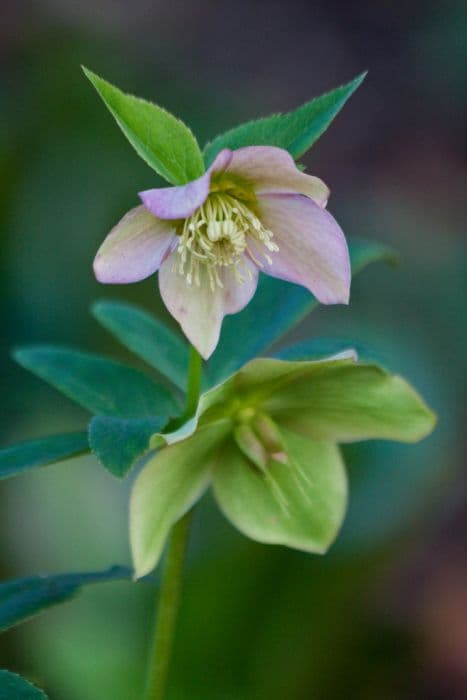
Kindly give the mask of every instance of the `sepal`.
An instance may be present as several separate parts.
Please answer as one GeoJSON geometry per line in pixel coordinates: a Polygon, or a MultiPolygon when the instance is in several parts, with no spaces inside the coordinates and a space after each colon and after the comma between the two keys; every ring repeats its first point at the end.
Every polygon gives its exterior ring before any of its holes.
{"type": "Polygon", "coordinates": [[[228,432],[229,427],[225,422],[198,430],[189,438],[163,448],[154,456],[149,459],[135,481],[130,500],[130,542],[136,578],[140,578],[148,573],[157,565],[171,527],[186,513],[203,494],[211,481],[211,473],[217,458],[216,450],[228,432]]]}
{"type": "Polygon", "coordinates": [[[281,430],[284,451],[269,460],[263,469],[258,469],[231,440],[224,448],[213,473],[213,485],[215,497],[224,514],[236,528],[252,539],[266,544],[280,544],[307,552],[324,553],[335,539],[345,513],[347,494],[345,469],[337,446],[300,437],[287,431],[281,430]]]}

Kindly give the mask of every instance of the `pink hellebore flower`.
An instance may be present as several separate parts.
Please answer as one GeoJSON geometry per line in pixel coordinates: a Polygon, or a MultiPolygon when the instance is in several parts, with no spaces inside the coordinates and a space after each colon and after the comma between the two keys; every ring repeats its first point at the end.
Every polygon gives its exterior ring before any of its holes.
{"type": "Polygon", "coordinates": [[[143,204],[129,211],[105,239],[94,260],[95,277],[102,283],[130,283],[144,279],[158,270],[160,292],[166,307],[179,323],[187,337],[206,360],[218,344],[223,316],[238,312],[248,304],[256,290],[259,270],[275,277],[307,287],[323,304],[348,303],[350,283],[350,265],[347,245],[342,230],[325,208],[330,191],[320,179],[300,172],[289,152],[275,147],[255,146],[220,152],[205,174],[186,185],[154,189],[139,193],[143,204]]]}

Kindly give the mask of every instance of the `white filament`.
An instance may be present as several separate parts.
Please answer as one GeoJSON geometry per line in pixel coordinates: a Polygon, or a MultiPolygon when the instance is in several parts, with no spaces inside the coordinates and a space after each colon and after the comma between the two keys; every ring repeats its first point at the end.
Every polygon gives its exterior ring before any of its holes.
{"type": "Polygon", "coordinates": [[[179,256],[178,267],[179,273],[185,276],[188,284],[201,286],[203,268],[206,272],[212,292],[217,287],[222,288],[223,284],[219,272],[221,268],[232,268],[236,281],[241,284],[246,280],[245,275],[251,278],[251,272],[245,261],[245,253],[259,267],[273,263],[270,254],[280,250],[273,240],[273,233],[264,227],[260,220],[246,205],[227,193],[216,192],[210,194],[202,206],[184,221],[177,250],[179,256]]]}

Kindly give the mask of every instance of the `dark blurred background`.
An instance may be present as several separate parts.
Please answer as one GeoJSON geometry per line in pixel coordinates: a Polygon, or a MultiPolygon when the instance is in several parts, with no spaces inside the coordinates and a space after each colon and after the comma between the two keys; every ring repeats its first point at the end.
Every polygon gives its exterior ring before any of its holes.
{"type": "MultiPolygon", "coordinates": [[[[374,349],[388,367],[409,377],[439,414],[438,430],[420,445],[404,446],[375,441],[346,449],[351,485],[350,510],[340,539],[324,559],[246,541],[223,521],[208,497],[196,516],[172,681],[171,700],[467,699],[467,487],[462,454],[465,269],[466,114],[467,90],[467,4],[461,0],[394,2],[285,1],[157,0],[3,0],[0,30],[0,174],[1,444],[83,426],[87,415],[11,362],[9,348],[32,340],[72,343],[130,359],[88,315],[90,301],[103,296],[132,300],[161,313],[154,278],[131,287],[101,288],[92,277],[91,263],[97,247],[116,220],[136,202],[136,192],[157,185],[155,175],[133,152],[79,70],[83,63],[126,90],[157,101],[189,122],[201,142],[248,118],[286,110],[369,69],[367,80],[305,160],[309,169],[331,185],[330,207],[346,233],[385,241],[401,251],[400,268],[372,267],[355,280],[351,308],[320,308],[293,335],[298,338],[320,335],[354,338],[374,349]]],[[[153,595],[149,585],[103,584],[0,638],[0,665],[27,675],[47,691],[52,700],[132,700],[137,697],[143,671],[153,595]]],[[[128,485],[116,482],[90,456],[54,466],[0,484],[1,579],[39,572],[92,569],[129,561],[126,528],[128,485]]]]}

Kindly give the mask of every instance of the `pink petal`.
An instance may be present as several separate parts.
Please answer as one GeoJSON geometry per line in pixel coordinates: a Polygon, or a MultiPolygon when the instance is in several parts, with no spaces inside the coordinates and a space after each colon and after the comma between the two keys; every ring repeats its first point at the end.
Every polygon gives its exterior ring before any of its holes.
{"type": "Polygon", "coordinates": [[[349,255],[346,241],[342,230],[331,215],[308,198],[299,195],[269,194],[258,197],[261,222],[274,233],[274,240],[279,247],[279,251],[271,253],[272,265],[265,264],[262,272],[307,287],[323,304],[348,303],[351,277],[349,255]]]}
{"type": "MultiPolygon", "coordinates": [[[[218,343],[223,319],[226,314],[236,313],[246,306],[255,293],[258,277],[258,270],[249,259],[244,258],[244,262],[252,276],[244,274],[245,282],[239,283],[236,279],[232,268],[222,267],[219,272],[224,288],[215,287],[213,292],[210,287],[206,272],[203,268],[201,276],[201,286],[187,284],[186,277],[179,273],[177,268],[178,256],[174,253],[163,262],[159,272],[159,287],[162,298],[168,310],[178,322],[187,338],[198,351],[204,359],[208,359],[218,343]]],[[[242,265],[239,270],[244,271],[242,265]]]]}
{"type": "Polygon", "coordinates": [[[231,156],[231,151],[224,149],[218,155],[208,170],[199,178],[185,185],[172,187],[158,188],[140,192],[139,195],[145,207],[155,216],[161,219],[183,219],[189,216],[204,203],[209,193],[212,173],[223,170],[229,163],[231,156]]]}
{"type": "Polygon", "coordinates": [[[252,183],[257,194],[269,192],[296,193],[306,195],[312,198],[321,206],[325,207],[329,196],[329,189],[319,178],[305,174],[299,171],[292,156],[286,151],[280,148],[267,146],[252,146],[238,149],[232,153],[232,157],[225,172],[232,172],[252,183]]]}
{"type": "Polygon", "coordinates": [[[98,251],[93,264],[95,275],[99,282],[121,284],[134,282],[144,279],[159,269],[162,262],[174,244],[175,232],[171,225],[154,217],[141,205],[128,212],[107,236],[98,251]]]}

